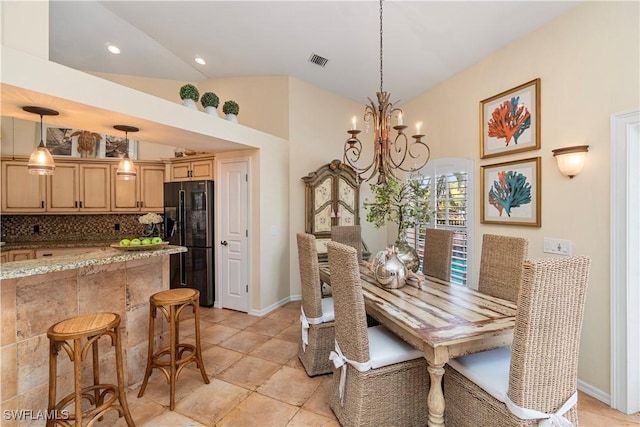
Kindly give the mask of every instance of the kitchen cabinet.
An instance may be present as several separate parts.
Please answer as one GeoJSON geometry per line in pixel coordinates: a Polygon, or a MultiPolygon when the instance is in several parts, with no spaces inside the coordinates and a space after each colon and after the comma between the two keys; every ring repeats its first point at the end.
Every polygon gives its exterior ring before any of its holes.
{"type": "Polygon", "coordinates": [[[34,259],[34,250],[19,250],[15,249],[17,250],[3,251],[0,257],[0,262],[8,262],[28,260],[34,259]]]}
{"type": "Polygon", "coordinates": [[[46,211],[46,195],[47,181],[45,176],[37,175],[29,175],[27,168],[27,161],[15,161],[9,160],[2,162],[2,189],[1,193],[2,207],[2,213],[40,213],[46,211]]]}
{"type": "Polygon", "coordinates": [[[215,157],[212,155],[195,155],[193,156],[181,157],[170,160],[168,167],[169,173],[168,172],[169,181],[174,182],[179,181],[212,180],[215,178],[214,173],[214,163],[215,157]]]}
{"type": "Polygon", "coordinates": [[[57,163],[55,173],[49,177],[50,181],[47,190],[47,212],[110,212],[110,164],[100,163],[57,163]]]}
{"type": "Polygon", "coordinates": [[[360,184],[356,173],[351,167],[338,160],[333,160],[332,162],[324,165],[301,179],[305,182],[305,232],[316,236],[316,243],[320,259],[326,259],[327,254],[326,245],[331,236],[331,227],[339,225],[347,226],[360,224],[359,209],[359,196],[360,184]]]}
{"type": "Polygon", "coordinates": [[[111,185],[112,190],[111,199],[111,210],[115,212],[163,212],[164,206],[163,184],[165,180],[165,168],[164,164],[143,164],[137,163],[136,170],[137,175],[135,180],[118,180],[115,173],[117,166],[112,166],[111,177],[112,180],[111,185]]]}

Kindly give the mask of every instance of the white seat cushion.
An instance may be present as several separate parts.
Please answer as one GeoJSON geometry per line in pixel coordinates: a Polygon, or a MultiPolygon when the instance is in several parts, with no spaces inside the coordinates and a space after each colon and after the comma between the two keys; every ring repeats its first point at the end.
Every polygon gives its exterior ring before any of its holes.
{"type": "Polygon", "coordinates": [[[498,400],[504,403],[508,392],[511,351],[510,347],[505,347],[463,356],[451,360],[447,363],[460,373],[498,400]]]}
{"type": "Polygon", "coordinates": [[[333,297],[327,298],[321,298],[322,316],[322,323],[331,322],[335,320],[334,312],[334,308],[333,297]]]}
{"type": "Polygon", "coordinates": [[[369,343],[370,361],[372,369],[383,367],[397,363],[424,357],[423,353],[407,343],[383,326],[380,325],[367,328],[368,333],[369,343]]]}

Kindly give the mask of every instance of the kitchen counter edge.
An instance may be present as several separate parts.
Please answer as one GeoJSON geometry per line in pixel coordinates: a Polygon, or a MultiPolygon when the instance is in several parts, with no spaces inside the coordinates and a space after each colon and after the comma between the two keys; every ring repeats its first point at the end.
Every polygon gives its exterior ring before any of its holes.
{"type": "Polygon", "coordinates": [[[124,251],[112,248],[105,250],[86,253],[78,255],[62,256],[50,259],[40,259],[10,262],[3,263],[0,268],[0,280],[17,278],[81,268],[89,266],[103,265],[167,255],[184,252],[187,252],[187,248],[182,246],[173,246],[169,245],[161,249],[153,250],[124,251]]]}

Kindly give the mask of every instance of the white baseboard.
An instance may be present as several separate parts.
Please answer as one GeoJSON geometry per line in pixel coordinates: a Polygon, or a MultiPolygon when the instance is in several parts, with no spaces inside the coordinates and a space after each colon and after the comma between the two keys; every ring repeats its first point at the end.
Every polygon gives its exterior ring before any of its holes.
{"type": "Polygon", "coordinates": [[[250,310],[248,314],[261,317],[266,315],[278,308],[284,305],[292,300],[291,296],[284,298],[269,306],[261,310],[250,310]]]}
{"type": "Polygon", "coordinates": [[[578,389],[588,395],[610,406],[611,404],[611,396],[608,394],[578,379],[578,389]]]}

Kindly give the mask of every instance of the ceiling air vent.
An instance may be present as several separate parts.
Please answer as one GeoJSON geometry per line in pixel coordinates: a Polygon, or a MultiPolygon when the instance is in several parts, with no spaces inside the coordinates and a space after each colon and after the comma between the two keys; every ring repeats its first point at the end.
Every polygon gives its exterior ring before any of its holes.
{"type": "Polygon", "coordinates": [[[314,53],[312,53],[309,59],[309,62],[313,63],[320,66],[321,67],[325,67],[328,61],[329,60],[325,58],[314,53]]]}

